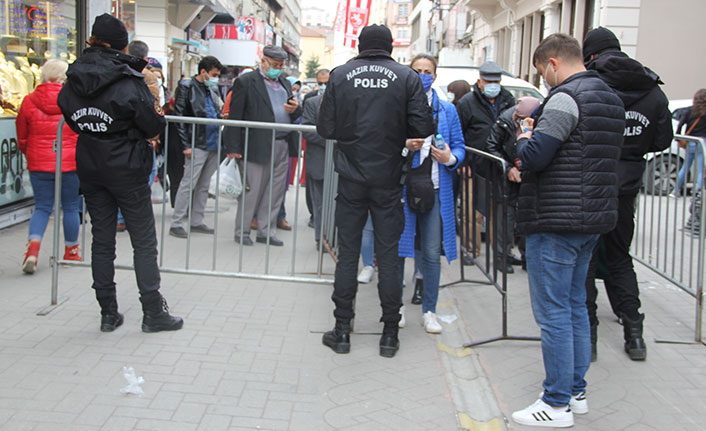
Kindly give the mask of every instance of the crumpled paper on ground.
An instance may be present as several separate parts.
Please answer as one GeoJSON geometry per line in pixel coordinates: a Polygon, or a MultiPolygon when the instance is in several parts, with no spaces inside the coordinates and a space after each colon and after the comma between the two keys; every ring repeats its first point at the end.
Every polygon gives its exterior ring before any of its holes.
{"type": "Polygon", "coordinates": [[[123,367],[123,375],[127,381],[128,385],[119,391],[124,394],[128,394],[143,395],[144,392],[141,386],[145,381],[142,376],[137,377],[134,368],[130,367],[123,367]]]}
{"type": "Polygon", "coordinates": [[[437,315],[437,319],[447,324],[452,324],[456,319],[457,321],[457,316],[454,314],[450,315],[437,315]]]}

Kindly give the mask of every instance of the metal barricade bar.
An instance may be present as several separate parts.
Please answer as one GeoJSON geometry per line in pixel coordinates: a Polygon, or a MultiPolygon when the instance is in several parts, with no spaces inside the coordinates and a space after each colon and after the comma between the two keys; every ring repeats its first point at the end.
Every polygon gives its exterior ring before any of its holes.
{"type": "MultiPolygon", "coordinates": [[[[272,131],[271,149],[272,153],[269,166],[269,189],[267,193],[268,218],[264,270],[262,274],[250,271],[243,272],[243,245],[242,240],[246,222],[245,211],[241,211],[240,238],[238,267],[237,271],[219,270],[217,262],[220,201],[220,162],[215,174],[215,211],[213,229],[212,255],[207,269],[192,268],[191,241],[192,208],[195,188],[194,162],[196,145],[196,127],[192,127],[190,147],[192,151],[190,160],[189,200],[186,220],[188,224],[183,267],[171,267],[165,263],[165,239],[167,235],[167,189],[163,186],[161,209],[161,226],[159,230],[159,266],[162,273],[223,277],[288,282],[298,282],[319,285],[330,285],[333,280],[323,276],[324,235],[326,239],[326,249],[335,260],[334,244],[335,230],[334,214],[337,176],[333,168],[333,141],[327,141],[326,152],[324,186],[325,190],[322,207],[322,244],[317,253],[317,261],[311,277],[297,268],[297,239],[299,214],[300,180],[303,170],[301,159],[297,164],[296,170],[295,211],[291,245],[291,264],[288,274],[270,274],[270,241],[272,222],[269,216],[275,208],[273,189],[274,175],[274,153],[276,142],[276,131],[293,132],[297,134],[297,157],[302,159],[303,132],[316,132],[315,126],[187,117],[166,116],[167,125],[164,136],[164,177],[169,163],[169,125],[176,123],[209,126],[219,126],[219,143],[226,127],[244,128],[244,150],[242,168],[243,189],[238,199],[238,206],[244,206],[247,183],[248,159],[250,148],[251,129],[272,131]]],[[[59,255],[60,235],[60,204],[62,149],[62,128],[64,124],[63,118],[58,125],[55,147],[57,155],[55,180],[54,225],[54,241],[51,260],[52,276],[51,305],[38,314],[47,314],[61,302],[58,295],[59,266],[91,267],[85,252],[86,205],[83,206],[84,221],[82,239],[85,260],[79,262],[62,260],[59,255]]],[[[134,266],[116,263],[114,268],[124,270],[134,270],[134,266]]],[[[219,161],[223,155],[220,144],[216,153],[219,161]]],[[[178,188],[179,183],[170,185],[178,188]]]]}
{"type": "Polygon", "coordinates": [[[498,261],[498,247],[507,244],[510,227],[507,220],[508,202],[508,182],[505,176],[507,162],[501,158],[471,147],[466,147],[466,151],[490,163],[490,178],[484,178],[476,172],[471,172],[470,178],[467,174],[461,175],[462,186],[461,193],[464,198],[463,203],[462,213],[471,213],[462,218],[462,230],[460,252],[463,253],[464,244],[474,250],[466,250],[473,254],[475,265],[488,280],[474,281],[465,279],[462,254],[458,257],[461,268],[461,279],[445,286],[467,283],[487,285],[493,286],[501,296],[501,335],[482,340],[465,343],[463,347],[472,347],[499,341],[539,341],[540,337],[518,336],[508,334],[508,320],[509,316],[508,303],[507,270],[507,252],[502,252],[502,258],[498,261]],[[485,184],[485,215],[486,219],[485,264],[475,256],[481,245],[476,242],[476,216],[478,209],[478,198],[475,194],[471,197],[469,178],[474,184],[479,180],[483,180],[485,184]],[[495,224],[499,219],[503,226],[501,234],[497,235],[495,224]],[[470,230],[473,238],[464,243],[470,230]],[[501,210],[497,213],[498,202],[501,210]],[[467,227],[470,221],[471,228],[467,227]]]}
{"type": "MultiPolygon", "coordinates": [[[[638,262],[695,299],[694,340],[690,341],[657,339],[656,342],[686,344],[703,343],[702,336],[704,266],[704,230],[702,226],[706,212],[703,203],[699,202],[703,197],[703,190],[693,190],[691,203],[687,205],[686,179],[690,172],[684,167],[684,185],[677,191],[681,157],[673,153],[676,148],[674,142],[671,148],[655,155],[649,160],[636,206],[635,236],[631,249],[631,256],[638,262]],[[665,190],[665,183],[664,179],[666,174],[666,187],[672,187],[672,171],[675,176],[674,190],[665,190]],[[687,215],[689,215],[690,225],[686,226],[687,215]],[[682,203],[671,200],[683,198],[682,203]],[[660,181],[655,181],[658,173],[660,181]]],[[[706,154],[706,143],[703,138],[683,135],[674,135],[675,141],[682,140],[696,145],[696,150],[706,154]]],[[[702,176],[706,163],[701,166],[695,166],[690,178],[695,178],[700,170],[702,176]]]]}

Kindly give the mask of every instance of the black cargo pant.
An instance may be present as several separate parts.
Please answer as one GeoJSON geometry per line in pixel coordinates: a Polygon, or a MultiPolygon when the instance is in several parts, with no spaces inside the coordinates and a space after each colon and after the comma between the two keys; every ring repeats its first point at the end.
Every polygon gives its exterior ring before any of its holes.
{"type": "MultiPolygon", "coordinates": [[[[619,196],[618,219],[616,227],[608,233],[601,235],[599,243],[603,244],[605,252],[604,260],[607,273],[607,277],[604,281],[607,293],[613,312],[618,316],[623,313],[630,315],[637,313],[641,305],[637,280],[630,254],[630,249],[634,232],[634,218],[636,194],[619,196]]],[[[587,298],[587,306],[591,325],[596,325],[598,321],[596,313],[597,309],[596,301],[598,292],[595,283],[599,262],[599,250],[597,245],[590,263],[586,280],[587,298]]]]}
{"type": "Polygon", "coordinates": [[[335,274],[334,290],[332,299],[336,306],[334,315],[338,321],[349,322],[354,316],[353,304],[358,288],[357,275],[363,229],[370,211],[374,228],[375,248],[378,266],[378,291],[382,309],[381,321],[387,324],[397,324],[400,318],[399,311],[402,304],[401,300],[402,290],[400,280],[398,260],[398,247],[401,235],[404,229],[404,215],[402,199],[402,185],[390,188],[367,186],[349,181],[340,177],[336,202],[336,224],[338,228],[339,254],[335,274]]]}
{"type": "Polygon", "coordinates": [[[92,262],[93,288],[99,301],[104,298],[115,297],[116,293],[114,261],[116,249],[116,228],[118,207],[122,211],[133,248],[134,267],[139,291],[144,302],[152,299],[157,293],[160,286],[160,274],[157,261],[157,241],[154,216],[151,199],[151,190],[145,178],[140,177],[133,183],[109,184],[102,182],[81,181],[81,190],[85,197],[87,208],[91,218],[92,228],[92,262]]]}

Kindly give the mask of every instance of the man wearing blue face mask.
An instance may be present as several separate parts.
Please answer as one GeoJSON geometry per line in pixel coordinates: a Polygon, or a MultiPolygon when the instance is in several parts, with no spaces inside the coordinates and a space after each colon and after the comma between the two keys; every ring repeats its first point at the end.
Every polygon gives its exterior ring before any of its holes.
{"type": "MultiPolygon", "coordinates": [[[[464,135],[466,145],[487,152],[487,141],[493,125],[503,111],[517,103],[511,93],[500,85],[503,70],[497,63],[489,61],[482,64],[479,69],[480,76],[472,90],[461,99],[456,106],[464,135]]],[[[490,173],[490,163],[488,159],[473,156],[469,154],[464,162],[465,166],[471,166],[474,173],[484,178],[488,178],[490,173]]],[[[476,237],[471,239],[463,246],[474,256],[478,256],[480,245],[480,234],[482,222],[482,216],[478,213],[475,218],[476,228],[475,227],[476,237]]],[[[467,189],[469,193],[469,202],[463,204],[471,208],[471,202],[475,202],[477,207],[484,208],[485,196],[485,187],[481,187],[474,192],[470,177],[467,181],[467,189]]],[[[467,232],[473,232],[473,217],[469,217],[469,220],[464,221],[467,225],[467,232]]],[[[507,272],[512,272],[512,267],[508,265],[507,272]]],[[[466,256],[463,262],[469,262],[466,256]]],[[[488,218],[490,214],[482,214],[488,218]]]]}
{"type": "MultiPolygon", "coordinates": [[[[178,140],[185,158],[183,175],[176,196],[169,235],[180,238],[187,238],[187,232],[183,225],[188,219],[189,200],[191,195],[193,200],[190,224],[192,233],[213,234],[214,230],[204,223],[204,214],[211,177],[218,167],[219,127],[177,123],[178,140]],[[192,127],[197,128],[192,135],[192,127]],[[194,141],[192,146],[192,136],[194,141]]],[[[207,118],[220,118],[223,103],[218,92],[218,82],[222,65],[214,56],[206,56],[198,64],[199,74],[189,79],[185,79],[180,82],[175,94],[175,104],[174,115],[207,118]]]]}
{"type": "MultiPolygon", "coordinates": [[[[254,245],[250,235],[252,217],[257,213],[257,229],[256,242],[277,246],[283,246],[283,241],[276,237],[278,226],[277,217],[284,198],[286,188],[289,157],[297,157],[298,145],[298,134],[284,131],[276,131],[274,149],[272,143],[273,131],[264,129],[248,129],[246,146],[246,128],[229,127],[224,130],[224,147],[229,158],[241,159],[247,154],[247,182],[249,186],[236,215],[234,240],[246,246],[254,245]],[[273,189],[270,195],[270,183],[273,189]]],[[[299,104],[293,94],[291,84],[281,73],[289,55],[282,47],[266,46],[263,50],[262,62],[258,70],[241,76],[234,82],[230,106],[229,119],[262,122],[291,124],[302,116],[299,104]]]]}

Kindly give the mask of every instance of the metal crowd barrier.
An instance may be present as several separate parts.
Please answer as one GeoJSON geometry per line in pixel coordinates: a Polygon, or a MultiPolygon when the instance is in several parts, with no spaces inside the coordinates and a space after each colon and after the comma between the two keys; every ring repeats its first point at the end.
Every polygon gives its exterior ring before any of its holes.
{"type": "Polygon", "coordinates": [[[507,253],[503,253],[499,260],[497,250],[498,244],[504,245],[514,227],[508,225],[506,216],[509,203],[508,195],[509,183],[505,174],[507,162],[503,159],[471,147],[466,147],[466,151],[471,153],[476,160],[482,160],[489,166],[487,176],[481,176],[475,168],[468,175],[468,170],[461,169],[459,195],[461,206],[460,211],[460,240],[459,249],[460,279],[441,287],[447,287],[467,283],[493,286],[501,296],[501,335],[492,338],[466,343],[463,347],[471,347],[498,341],[510,340],[519,341],[539,341],[538,337],[516,336],[508,334],[508,312],[507,253]],[[486,279],[474,280],[466,278],[463,255],[470,255],[473,262],[486,279]],[[484,246],[481,245],[479,227],[482,216],[486,221],[486,234],[484,246]],[[498,220],[504,225],[499,235],[494,229],[498,220]],[[484,251],[484,258],[477,257],[484,251]]]}
{"type": "MultiPolygon", "coordinates": [[[[323,257],[326,251],[335,259],[335,197],[337,193],[337,176],[333,169],[333,151],[334,141],[326,141],[326,170],[322,208],[322,236],[315,270],[304,271],[297,267],[297,249],[300,192],[301,186],[298,180],[302,174],[302,163],[297,163],[294,190],[295,208],[292,231],[290,264],[288,275],[272,274],[270,270],[271,248],[269,234],[264,249],[264,268],[262,273],[243,270],[244,247],[241,240],[238,244],[238,259],[232,263],[232,269],[218,269],[219,246],[223,247],[226,243],[218,240],[220,205],[220,162],[216,173],[215,210],[210,268],[192,268],[192,239],[191,228],[193,193],[193,169],[191,169],[187,235],[185,246],[184,266],[173,266],[165,263],[165,245],[167,218],[167,191],[163,186],[161,209],[161,227],[155,225],[159,232],[159,270],[164,273],[224,277],[329,285],[333,280],[325,276],[323,257]]],[[[268,200],[268,209],[271,214],[273,202],[273,190],[275,131],[295,132],[298,136],[298,156],[302,159],[302,132],[316,132],[315,126],[229,120],[170,116],[166,116],[167,124],[163,145],[165,167],[169,162],[169,124],[180,123],[195,125],[219,125],[219,143],[225,126],[245,128],[245,140],[242,169],[243,189],[237,205],[246,205],[245,190],[248,165],[249,133],[251,129],[272,130],[271,150],[273,155],[269,165],[270,181],[268,200]]],[[[80,239],[83,261],[79,262],[62,260],[60,253],[60,216],[62,144],[62,127],[65,122],[62,118],[57,129],[57,138],[54,146],[56,153],[56,164],[53,243],[51,262],[52,272],[51,305],[37,314],[45,315],[66,299],[58,296],[59,268],[63,265],[69,266],[90,267],[90,254],[86,247],[86,205],[83,205],[83,223],[80,239]]],[[[134,265],[115,264],[115,269],[134,270],[134,265]]],[[[245,211],[242,211],[240,238],[248,220],[244,220],[245,211]]],[[[195,127],[192,127],[191,148],[195,149],[195,127]]],[[[224,155],[219,144],[218,151],[219,162],[224,155]]],[[[173,257],[177,251],[170,247],[168,257],[173,257]]],[[[261,252],[260,246],[252,246],[252,252],[261,252]]],[[[268,221],[268,232],[272,221],[268,221]]],[[[191,158],[192,167],[195,161],[191,158]]],[[[230,243],[234,242],[231,235],[230,243]]],[[[170,186],[177,187],[177,183],[170,186]]]]}
{"type": "MultiPolygon", "coordinates": [[[[699,169],[703,174],[705,165],[698,166],[698,158],[694,155],[694,163],[680,190],[676,190],[678,173],[686,161],[681,159],[686,152],[679,151],[678,146],[674,143],[670,149],[662,153],[655,154],[648,160],[641,192],[636,202],[635,229],[631,253],[634,259],[691,296],[695,299],[694,341],[670,340],[657,339],[656,342],[676,343],[683,344],[702,343],[703,290],[704,280],[704,231],[701,225],[704,221],[703,190],[696,190],[695,185],[699,169]],[[687,181],[690,177],[694,183],[689,197],[687,191],[687,181]]],[[[706,155],[706,143],[703,138],[689,136],[675,135],[675,140],[682,140],[696,144],[697,150],[706,155]]]]}

